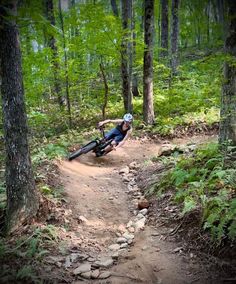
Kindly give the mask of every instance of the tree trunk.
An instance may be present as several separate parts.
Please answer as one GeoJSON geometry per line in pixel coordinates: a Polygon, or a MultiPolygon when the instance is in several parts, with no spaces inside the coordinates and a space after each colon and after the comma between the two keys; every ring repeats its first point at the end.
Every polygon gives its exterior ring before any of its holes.
{"type": "Polygon", "coordinates": [[[161,49],[160,56],[162,57],[166,57],[168,54],[168,34],[169,30],[168,23],[168,0],[161,0],[161,45],[162,51],[161,49]]]}
{"type": "Polygon", "coordinates": [[[226,3],[228,4],[228,16],[230,21],[229,24],[229,28],[227,37],[225,41],[225,51],[228,55],[233,56],[231,62],[225,62],[224,69],[224,76],[225,78],[222,89],[221,115],[220,126],[219,143],[223,146],[232,145],[236,146],[236,110],[235,112],[236,106],[236,68],[234,62],[236,58],[236,12],[236,6],[232,1],[228,0],[226,3]]]}
{"type": "MultiPolygon", "coordinates": [[[[136,40],[135,23],[135,11],[133,6],[133,11],[132,24],[132,28],[133,44],[133,48],[132,46],[133,52],[133,64],[135,67],[136,55],[136,40]]],[[[135,97],[141,96],[140,95],[138,87],[138,77],[137,72],[134,72],[134,74],[132,74],[132,95],[135,97]]]]}
{"type": "MultiPolygon", "coordinates": [[[[60,108],[63,108],[63,98],[61,94],[61,89],[59,75],[60,69],[59,71],[59,66],[58,59],[59,59],[58,55],[58,51],[56,43],[56,39],[55,39],[54,35],[47,36],[46,34],[47,44],[52,50],[52,62],[53,66],[54,84],[54,91],[57,96],[58,100],[58,105],[59,103],[60,108]]],[[[55,26],[55,21],[53,4],[53,0],[45,0],[46,16],[48,20],[52,26],[55,26]]]]}
{"type": "Polygon", "coordinates": [[[178,58],[178,46],[179,28],[179,16],[178,18],[179,2],[181,0],[172,0],[172,24],[171,43],[171,65],[172,75],[176,75],[177,74],[178,58]]]}
{"type": "Polygon", "coordinates": [[[72,125],[71,110],[70,98],[69,91],[69,85],[68,68],[68,63],[66,47],[66,43],[64,27],[64,22],[62,13],[61,0],[59,0],[59,15],[61,23],[62,34],[63,40],[64,58],[65,75],[66,91],[66,98],[67,108],[69,120],[69,126],[71,129],[72,125]]]}
{"type": "Polygon", "coordinates": [[[207,26],[207,32],[206,30],[207,38],[207,43],[209,47],[210,43],[210,18],[211,6],[211,2],[208,2],[206,5],[206,10],[207,26]]]}
{"type": "Polygon", "coordinates": [[[116,0],[111,0],[111,5],[113,13],[117,18],[119,15],[118,9],[117,5],[116,0]]]}
{"type": "Polygon", "coordinates": [[[225,1],[223,0],[218,0],[216,1],[217,5],[218,15],[218,20],[220,24],[221,28],[222,38],[225,42],[225,36],[227,33],[226,29],[227,29],[225,21],[225,4],[224,6],[225,1]]]}
{"type": "Polygon", "coordinates": [[[144,41],[145,45],[144,56],[144,62],[143,77],[144,75],[143,84],[143,109],[144,121],[148,124],[154,124],[154,117],[153,94],[153,49],[154,27],[154,0],[145,0],[144,25],[144,41]]]}
{"type": "Polygon", "coordinates": [[[26,113],[24,101],[24,94],[21,61],[21,54],[20,50],[18,29],[14,17],[17,12],[16,5],[17,1],[6,1],[2,3],[0,9],[0,64],[2,75],[2,83],[1,87],[4,131],[6,152],[6,183],[7,197],[6,220],[6,232],[13,231],[21,223],[35,215],[38,209],[38,199],[32,170],[27,137],[28,130],[26,113]]]}
{"type": "Polygon", "coordinates": [[[132,63],[131,32],[131,28],[132,0],[122,0],[122,16],[123,36],[121,46],[121,65],[122,85],[122,89],[124,104],[124,108],[126,112],[128,112],[132,113],[132,107],[133,109],[132,102],[131,81],[132,67],[132,63]]]}

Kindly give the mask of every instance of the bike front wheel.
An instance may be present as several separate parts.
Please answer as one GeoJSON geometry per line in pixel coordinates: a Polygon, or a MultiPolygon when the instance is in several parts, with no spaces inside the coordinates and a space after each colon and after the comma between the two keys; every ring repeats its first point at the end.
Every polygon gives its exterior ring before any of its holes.
{"type": "Polygon", "coordinates": [[[95,141],[93,141],[88,144],[84,146],[80,149],[76,151],[69,155],[68,160],[70,161],[78,157],[83,154],[85,154],[92,150],[97,146],[97,142],[95,141]]]}

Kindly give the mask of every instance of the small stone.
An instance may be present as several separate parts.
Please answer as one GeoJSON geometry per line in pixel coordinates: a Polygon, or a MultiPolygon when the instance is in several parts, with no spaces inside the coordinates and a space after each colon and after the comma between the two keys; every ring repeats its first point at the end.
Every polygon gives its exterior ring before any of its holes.
{"type": "Polygon", "coordinates": [[[145,208],[143,209],[138,212],[145,216],[147,214],[148,210],[149,209],[145,208]]]}
{"type": "Polygon", "coordinates": [[[111,275],[112,274],[108,271],[104,271],[106,272],[101,272],[101,273],[98,278],[99,279],[105,279],[110,277],[111,275]]]}
{"type": "Polygon", "coordinates": [[[139,230],[143,230],[145,226],[145,222],[146,220],[147,219],[143,218],[139,220],[135,223],[135,229],[137,233],[139,230]]]}
{"type": "Polygon", "coordinates": [[[120,245],[118,244],[113,244],[108,247],[111,251],[117,251],[120,247],[120,245]]]}
{"type": "Polygon", "coordinates": [[[152,236],[159,236],[161,234],[157,232],[155,232],[150,235],[152,236]]]}
{"type": "Polygon", "coordinates": [[[69,268],[71,265],[71,263],[70,256],[67,256],[65,262],[65,268],[69,268]]]}
{"type": "Polygon", "coordinates": [[[124,238],[128,240],[130,239],[134,239],[134,235],[132,234],[128,234],[130,233],[125,232],[123,235],[124,238]]]}
{"type": "Polygon", "coordinates": [[[89,257],[87,260],[87,261],[92,262],[96,261],[96,259],[92,257],[89,257]]]}
{"type": "Polygon", "coordinates": [[[78,261],[80,257],[79,258],[79,253],[72,253],[70,256],[71,263],[72,262],[77,262],[78,261]]]}
{"type": "Polygon", "coordinates": [[[130,180],[130,178],[126,176],[122,176],[124,177],[122,178],[123,182],[129,182],[130,180]]]}
{"type": "Polygon", "coordinates": [[[111,258],[117,260],[119,256],[119,255],[118,251],[117,251],[113,253],[111,257],[113,257],[111,258]]]}
{"type": "Polygon", "coordinates": [[[132,239],[128,239],[127,242],[130,246],[133,242],[133,240],[132,239]]]}
{"type": "Polygon", "coordinates": [[[182,247],[178,247],[174,249],[173,252],[175,253],[179,252],[184,248],[182,247]]]}
{"type": "Polygon", "coordinates": [[[125,237],[119,237],[116,242],[119,244],[125,243],[127,240],[125,237]]]}
{"type": "Polygon", "coordinates": [[[121,249],[126,248],[128,247],[128,243],[122,243],[120,247],[121,249]]]}
{"type": "Polygon", "coordinates": [[[97,270],[93,270],[91,274],[91,278],[93,279],[97,279],[99,277],[100,273],[99,269],[95,269],[97,270]]]}
{"type": "Polygon", "coordinates": [[[129,172],[129,168],[127,165],[126,167],[121,169],[119,172],[119,174],[128,174],[129,172]]]}
{"type": "Polygon", "coordinates": [[[135,231],[134,227],[129,227],[128,230],[130,233],[134,233],[135,231]]]}
{"type": "Polygon", "coordinates": [[[87,223],[88,221],[84,216],[80,216],[79,215],[78,220],[82,222],[87,223]]]}
{"type": "Polygon", "coordinates": [[[138,202],[138,209],[141,210],[149,207],[149,203],[147,199],[143,198],[138,202]]]}
{"type": "Polygon", "coordinates": [[[127,223],[126,227],[128,228],[133,226],[133,222],[131,220],[127,223]]]}
{"type": "Polygon", "coordinates": [[[138,220],[143,218],[144,216],[144,215],[139,213],[136,217],[138,220]]]}
{"type": "Polygon", "coordinates": [[[136,169],[138,166],[137,162],[135,160],[133,163],[132,161],[129,165],[129,168],[132,169],[136,169]]]}
{"type": "Polygon", "coordinates": [[[91,279],[91,275],[92,275],[91,271],[86,272],[82,273],[81,272],[80,276],[86,279],[91,279]]]}
{"type": "Polygon", "coordinates": [[[81,264],[80,266],[75,269],[74,268],[73,274],[76,275],[87,272],[91,271],[91,264],[89,263],[84,263],[86,264],[81,264]]]}
{"type": "Polygon", "coordinates": [[[107,268],[112,266],[114,261],[113,260],[111,257],[104,257],[100,259],[101,260],[94,263],[100,267],[102,267],[107,268]]]}

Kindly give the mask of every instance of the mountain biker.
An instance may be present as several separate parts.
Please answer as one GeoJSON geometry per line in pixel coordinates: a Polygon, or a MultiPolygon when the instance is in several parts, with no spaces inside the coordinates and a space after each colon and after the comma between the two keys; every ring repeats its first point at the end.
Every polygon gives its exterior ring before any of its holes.
{"type": "Polygon", "coordinates": [[[98,125],[100,127],[108,123],[117,123],[117,126],[109,131],[106,135],[105,133],[105,139],[108,140],[112,138],[114,138],[114,139],[110,145],[100,152],[95,155],[98,157],[104,155],[108,153],[113,150],[115,150],[123,145],[130,135],[132,131],[132,126],[131,124],[133,120],[133,116],[129,113],[128,113],[123,116],[123,119],[117,119],[111,120],[109,119],[99,122],[98,125]]]}

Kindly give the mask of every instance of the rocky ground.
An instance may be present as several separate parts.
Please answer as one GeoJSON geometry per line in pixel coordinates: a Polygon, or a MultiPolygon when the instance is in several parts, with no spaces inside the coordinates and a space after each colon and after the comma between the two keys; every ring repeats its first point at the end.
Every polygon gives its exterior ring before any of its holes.
{"type": "Polygon", "coordinates": [[[56,161],[54,168],[45,165],[46,176],[42,173],[39,182],[44,175],[44,183],[50,184],[52,188],[61,188],[64,194],[57,199],[42,198],[40,213],[34,223],[22,227],[22,235],[27,236],[23,241],[16,244],[16,239],[20,238],[21,232],[11,238],[8,244],[17,249],[18,258],[6,258],[2,267],[6,272],[15,267],[19,268],[21,264],[34,266],[39,278],[30,277],[27,271],[21,276],[24,281],[12,282],[6,279],[16,279],[7,277],[0,279],[2,283],[43,283],[35,281],[40,278],[45,283],[76,283],[123,284],[136,283],[155,284],[159,283],[170,284],[197,283],[201,284],[216,283],[236,283],[232,273],[234,269],[232,261],[213,256],[211,252],[206,250],[208,239],[203,235],[196,236],[198,224],[195,222],[197,214],[182,220],[177,219],[179,207],[171,203],[171,192],[166,192],[160,200],[153,196],[146,196],[152,186],[166,169],[154,158],[160,155],[169,155],[177,144],[180,152],[192,151],[200,143],[216,137],[212,136],[193,136],[192,138],[169,141],[154,140],[144,137],[128,141],[125,146],[103,157],[96,158],[92,152],[82,156],[70,162],[66,160],[56,161]],[[37,242],[37,253],[35,253],[34,238],[37,242]],[[29,258],[28,254],[37,256],[29,258]]]}
{"type": "MultiPolygon", "coordinates": [[[[123,148],[104,157],[97,158],[91,153],[78,158],[72,162],[64,161],[59,164],[63,182],[69,202],[72,216],[79,222],[72,224],[69,234],[77,235],[72,239],[68,253],[64,258],[57,259],[58,266],[65,268],[70,276],[69,283],[111,283],[115,284],[138,283],[223,283],[226,274],[222,271],[216,271],[213,262],[207,257],[207,264],[199,255],[194,247],[188,247],[188,243],[175,239],[175,233],[179,230],[178,223],[166,226],[163,221],[170,214],[175,214],[176,208],[168,206],[157,208],[154,199],[148,200],[145,196],[145,184],[149,186],[153,179],[153,172],[157,172],[158,165],[151,162],[150,158],[170,149],[172,146],[167,143],[156,143],[147,139],[130,140],[123,148]]],[[[193,148],[195,144],[210,138],[208,137],[193,137],[188,141],[179,139],[173,142],[183,146],[189,142],[193,148]]]]}

